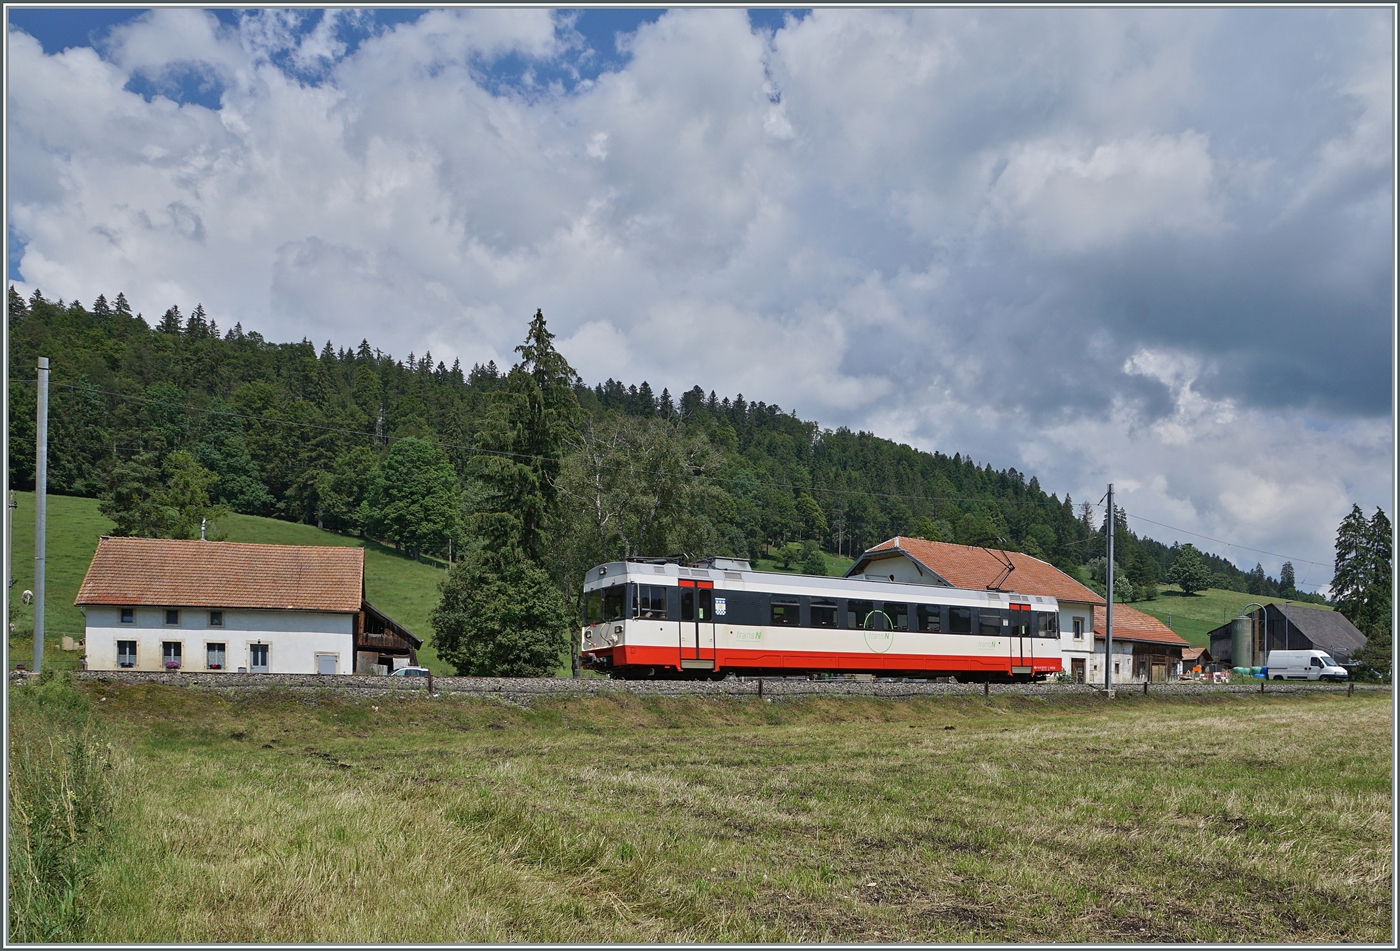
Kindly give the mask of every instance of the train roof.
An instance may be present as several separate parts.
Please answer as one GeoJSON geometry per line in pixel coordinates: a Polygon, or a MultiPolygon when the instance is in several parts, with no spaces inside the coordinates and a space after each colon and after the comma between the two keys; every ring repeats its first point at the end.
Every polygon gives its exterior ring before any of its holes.
{"type": "Polygon", "coordinates": [[[585,574],[584,591],[596,590],[623,581],[648,584],[675,585],[682,579],[709,580],[718,588],[742,591],[748,590],[835,597],[903,598],[911,601],[930,600],[978,604],[1018,602],[1055,608],[1057,602],[1053,597],[1005,592],[963,589],[943,586],[861,578],[846,578],[763,571],[746,568],[713,567],[681,564],[673,560],[610,562],[591,569],[585,574]]]}

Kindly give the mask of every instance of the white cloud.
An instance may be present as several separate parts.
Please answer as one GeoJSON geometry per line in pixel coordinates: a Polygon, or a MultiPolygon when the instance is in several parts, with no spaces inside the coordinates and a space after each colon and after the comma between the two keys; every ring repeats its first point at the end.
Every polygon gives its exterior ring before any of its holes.
{"type": "Polygon", "coordinates": [[[1091,148],[1073,148],[1057,142],[1035,141],[1018,148],[992,186],[990,208],[1000,219],[1022,229],[1040,250],[1052,253],[1086,251],[1120,242],[1129,237],[1164,231],[1202,233],[1220,225],[1220,214],[1212,198],[1214,174],[1207,136],[1190,130],[1179,135],[1141,136],[1099,144],[1091,148]]]}
{"type": "MultiPolygon", "coordinates": [[[[26,243],[18,289],[87,300],[121,290],[148,315],[200,302],[225,327],[238,320],[274,339],[360,340],[398,354],[508,364],[528,317],[541,306],[579,372],[682,391],[693,385],[798,409],[804,415],[1039,474],[1045,488],[1098,498],[1100,482],[1118,481],[1130,512],[1272,550],[1326,554],[1343,505],[1383,503],[1390,477],[1388,430],[1356,410],[1319,429],[1304,411],[1325,385],[1278,409],[1233,382],[1231,359],[1285,345],[1287,334],[1230,328],[1233,313],[1266,308],[1280,329],[1316,327],[1318,310],[1287,311],[1302,275],[1327,275],[1349,295],[1378,283],[1375,256],[1342,255],[1316,224],[1335,194],[1354,242],[1389,242],[1389,186],[1355,184],[1392,163],[1388,45],[1331,72],[1322,59],[1270,74],[1269,95],[1290,96],[1294,82],[1331,90],[1336,115],[1300,116],[1287,149],[1241,136],[1206,107],[1231,91],[1201,81],[1204,59],[1249,56],[1219,36],[1229,18],[1189,11],[817,10],[768,37],[751,30],[743,10],[675,9],[626,39],[629,64],[574,89],[496,87],[488,63],[509,52],[529,63],[566,63],[580,36],[545,10],[435,10],[345,50],[331,12],[306,34],[293,28],[301,12],[256,11],[229,29],[204,12],[161,8],[112,33],[103,55],[82,47],[49,57],[23,32],[8,34],[10,224],[26,243]],[[134,74],[168,90],[183,69],[218,80],[224,91],[217,111],[124,90],[134,74]],[[1225,318],[1200,319],[1172,295],[1184,286],[1208,296],[1225,318]],[[1278,287],[1283,303],[1255,301],[1258,286],[1278,287]]],[[[1330,308],[1328,339],[1347,340],[1371,324],[1343,325],[1330,308]]]]}

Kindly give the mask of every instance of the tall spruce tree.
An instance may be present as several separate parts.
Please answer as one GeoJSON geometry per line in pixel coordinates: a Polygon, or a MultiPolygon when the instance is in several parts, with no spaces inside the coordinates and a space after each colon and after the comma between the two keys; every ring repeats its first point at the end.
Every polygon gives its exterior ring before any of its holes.
{"type": "Polygon", "coordinates": [[[522,359],[508,374],[503,388],[497,393],[490,424],[480,439],[494,454],[478,456],[475,472],[491,493],[490,510],[507,514],[516,519],[518,546],[536,564],[544,559],[546,523],[557,509],[558,493],[557,482],[567,440],[575,433],[581,413],[574,390],[578,375],[553,345],[554,335],[548,330],[542,312],[538,310],[530,324],[524,343],[515,349],[522,359]]]}

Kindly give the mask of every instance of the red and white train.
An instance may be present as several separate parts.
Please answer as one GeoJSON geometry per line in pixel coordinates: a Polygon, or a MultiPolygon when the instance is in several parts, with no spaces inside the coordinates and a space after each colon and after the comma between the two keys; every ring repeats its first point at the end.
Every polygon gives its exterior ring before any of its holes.
{"type": "Polygon", "coordinates": [[[731,672],[741,675],[787,675],[807,673],[864,673],[882,676],[955,677],[961,681],[1028,682],[1062,671],[1057,604],[1055,598],[891,582],[755,571],[743,560],[715,558],[687,565],[674,560],[633,560],[604,564],[587,572],[581,645],[582,665],[622,679],[659,678],[720,679],[731,672]]]}

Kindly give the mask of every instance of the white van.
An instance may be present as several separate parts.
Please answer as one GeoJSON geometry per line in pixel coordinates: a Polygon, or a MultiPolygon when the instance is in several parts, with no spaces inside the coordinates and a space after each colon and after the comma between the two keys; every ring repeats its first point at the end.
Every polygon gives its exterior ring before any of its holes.
{"type": "Polygon", "coordinates": [[[1303,680],[1344,681],[1348,679],[1347,671],[1339,665],[1325,652],[1317,650],[1271,650],[1268,655],[1266,668],[1268,678],[1272,680],[1303,680]]]}

